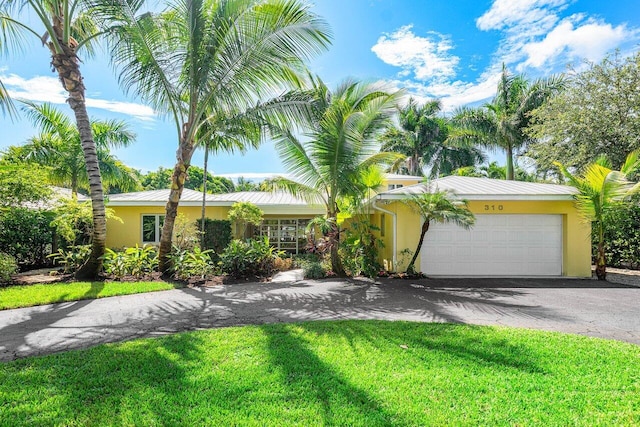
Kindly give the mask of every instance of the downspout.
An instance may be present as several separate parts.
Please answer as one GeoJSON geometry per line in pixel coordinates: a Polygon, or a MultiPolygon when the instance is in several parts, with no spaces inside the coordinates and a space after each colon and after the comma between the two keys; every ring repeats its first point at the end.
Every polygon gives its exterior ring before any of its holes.
{"type": "Polygon", "coordinates": [[[392,242],[392,256],[393,270],[395,271],[397,267],[397,217],[396,213],[386,210],[376,205],[378,199],[377,198],[372,201],[372,206],[374,209],[389,215],[392,217],[392,231],[393,235],[392,242]]]}

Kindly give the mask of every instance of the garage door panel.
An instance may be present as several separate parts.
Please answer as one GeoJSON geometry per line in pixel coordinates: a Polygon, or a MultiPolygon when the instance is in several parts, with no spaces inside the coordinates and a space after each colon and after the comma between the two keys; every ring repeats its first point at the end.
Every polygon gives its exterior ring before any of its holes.
{"type": "Polygon", "coordinates": [[[451,224],[432,224],[426,236],[421,255],[421,268],[426,274],[437,275],[517,276],[544,275],[562,275],[562,217],[558,215],[504,215],[476,215],[476,224],[470,231],[451,224]]]}

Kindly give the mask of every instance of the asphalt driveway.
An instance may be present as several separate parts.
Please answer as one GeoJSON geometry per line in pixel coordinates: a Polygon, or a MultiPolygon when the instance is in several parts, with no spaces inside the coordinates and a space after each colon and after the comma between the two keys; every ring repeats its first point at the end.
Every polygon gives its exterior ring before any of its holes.
{"type": "Polygon", "coordinates": [[[88,347],[99,344],[198,329],[239,325],[329,319],[377,319],[500,325],[558,331],[619,340],[640,344],[640,288],[591,280],[565,279],[427,279],[423,280],[385,280],[381,281],[337,280],[237,284],[204,288],[191,288],[57,304],[29,308],[0,311],[0,360],[5,361],[22,357],[88,347]]]}

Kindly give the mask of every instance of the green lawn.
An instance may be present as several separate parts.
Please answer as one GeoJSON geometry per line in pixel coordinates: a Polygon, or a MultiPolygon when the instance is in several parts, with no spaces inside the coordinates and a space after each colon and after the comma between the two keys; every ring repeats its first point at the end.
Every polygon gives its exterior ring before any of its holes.
{"type": "Polygon", "coordinates": [[[40,305],[61,302],[100,298],[119,295],[124,295],[171,289],[179,286],[174,284],[165,282],[59,282],[59,283],[24,285],[0,288],[0,310],[40,305]]]}
{"type": "Polygon", "coordinates": [[[0,364],[0,425],[111,425],[312,426],[321,425],[362,426],[407,425],[565,425],[640,426],[640,347],[630,344],[547,332],[462,325],[372,321],[339,321],[238,327],[195,332],[117,344],[0,364]]]}

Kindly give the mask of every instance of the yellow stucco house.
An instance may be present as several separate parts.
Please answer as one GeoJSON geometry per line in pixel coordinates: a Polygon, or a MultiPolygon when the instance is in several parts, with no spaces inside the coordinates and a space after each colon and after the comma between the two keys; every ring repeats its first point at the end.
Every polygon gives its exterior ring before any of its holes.
{"type": "Polygon", "coordinates": [[[380,227],[380,233],[385,245],[380,258],[401,271],[409,257],[403,255],[403,250],[415,251],[420,235],[421,217],[401,201],[412,195],[436,191],[451,191],[458,197],[469,201],[469,208],[476,216],[476,223],[470,231],[452,224],[431,224],[415,266],[417,270],[431,276],[482,276],[497,277],[548,276],[591,277],[591,226],[580,219],[573,200],[576,190],[569,186],[456,176],[449,176],[443,178],[385,191],[374,197],[371,204],[375,211],[372,222],[380,227]]]}
{"type": "MultiPolygon", "coordinates": [[[[427,184],[419,177],[387,174],[382,189],[371,201],[372,222],[380,228],[379,234],[385,245],[380,254],[380,260],[391,270],[401,271],[408,259],[406,252],[416,250],[422,218],[401,201],[412,195],[436,190],[448,190],[469,201],[470,209],[476,216],[476,224],[470,231],[452,225],[433,224],[427,234],[416,268],[428,275],[455,276],[501,276],[505,277],[546,276],[591,277],[590,225],[580,220],[572,198],[577,190],[567,186],[454,176],[433,180],[427,184]]],[[[311,205],[300,199],[283,193],[239,192],[206,196],[206,216],[213,219],[225,219],[232,204],[238,201],[249,201],[265,212],[263,224],[255,230],[257,234],[267,236],[274,247],[294,253],[301,252],[306,242],[304,231],[309,220],[325,213],[324,207],[311,205]]],[[[107,246],[117,248],[147,243],[158,244],[169,190],[149,191],[110,195],[108,205],[123,222],[109,220],[107,246]]],[[[201,216],[202,192],[185,189],[180,202],[179,212],[194,221],[201,216]]]]}

